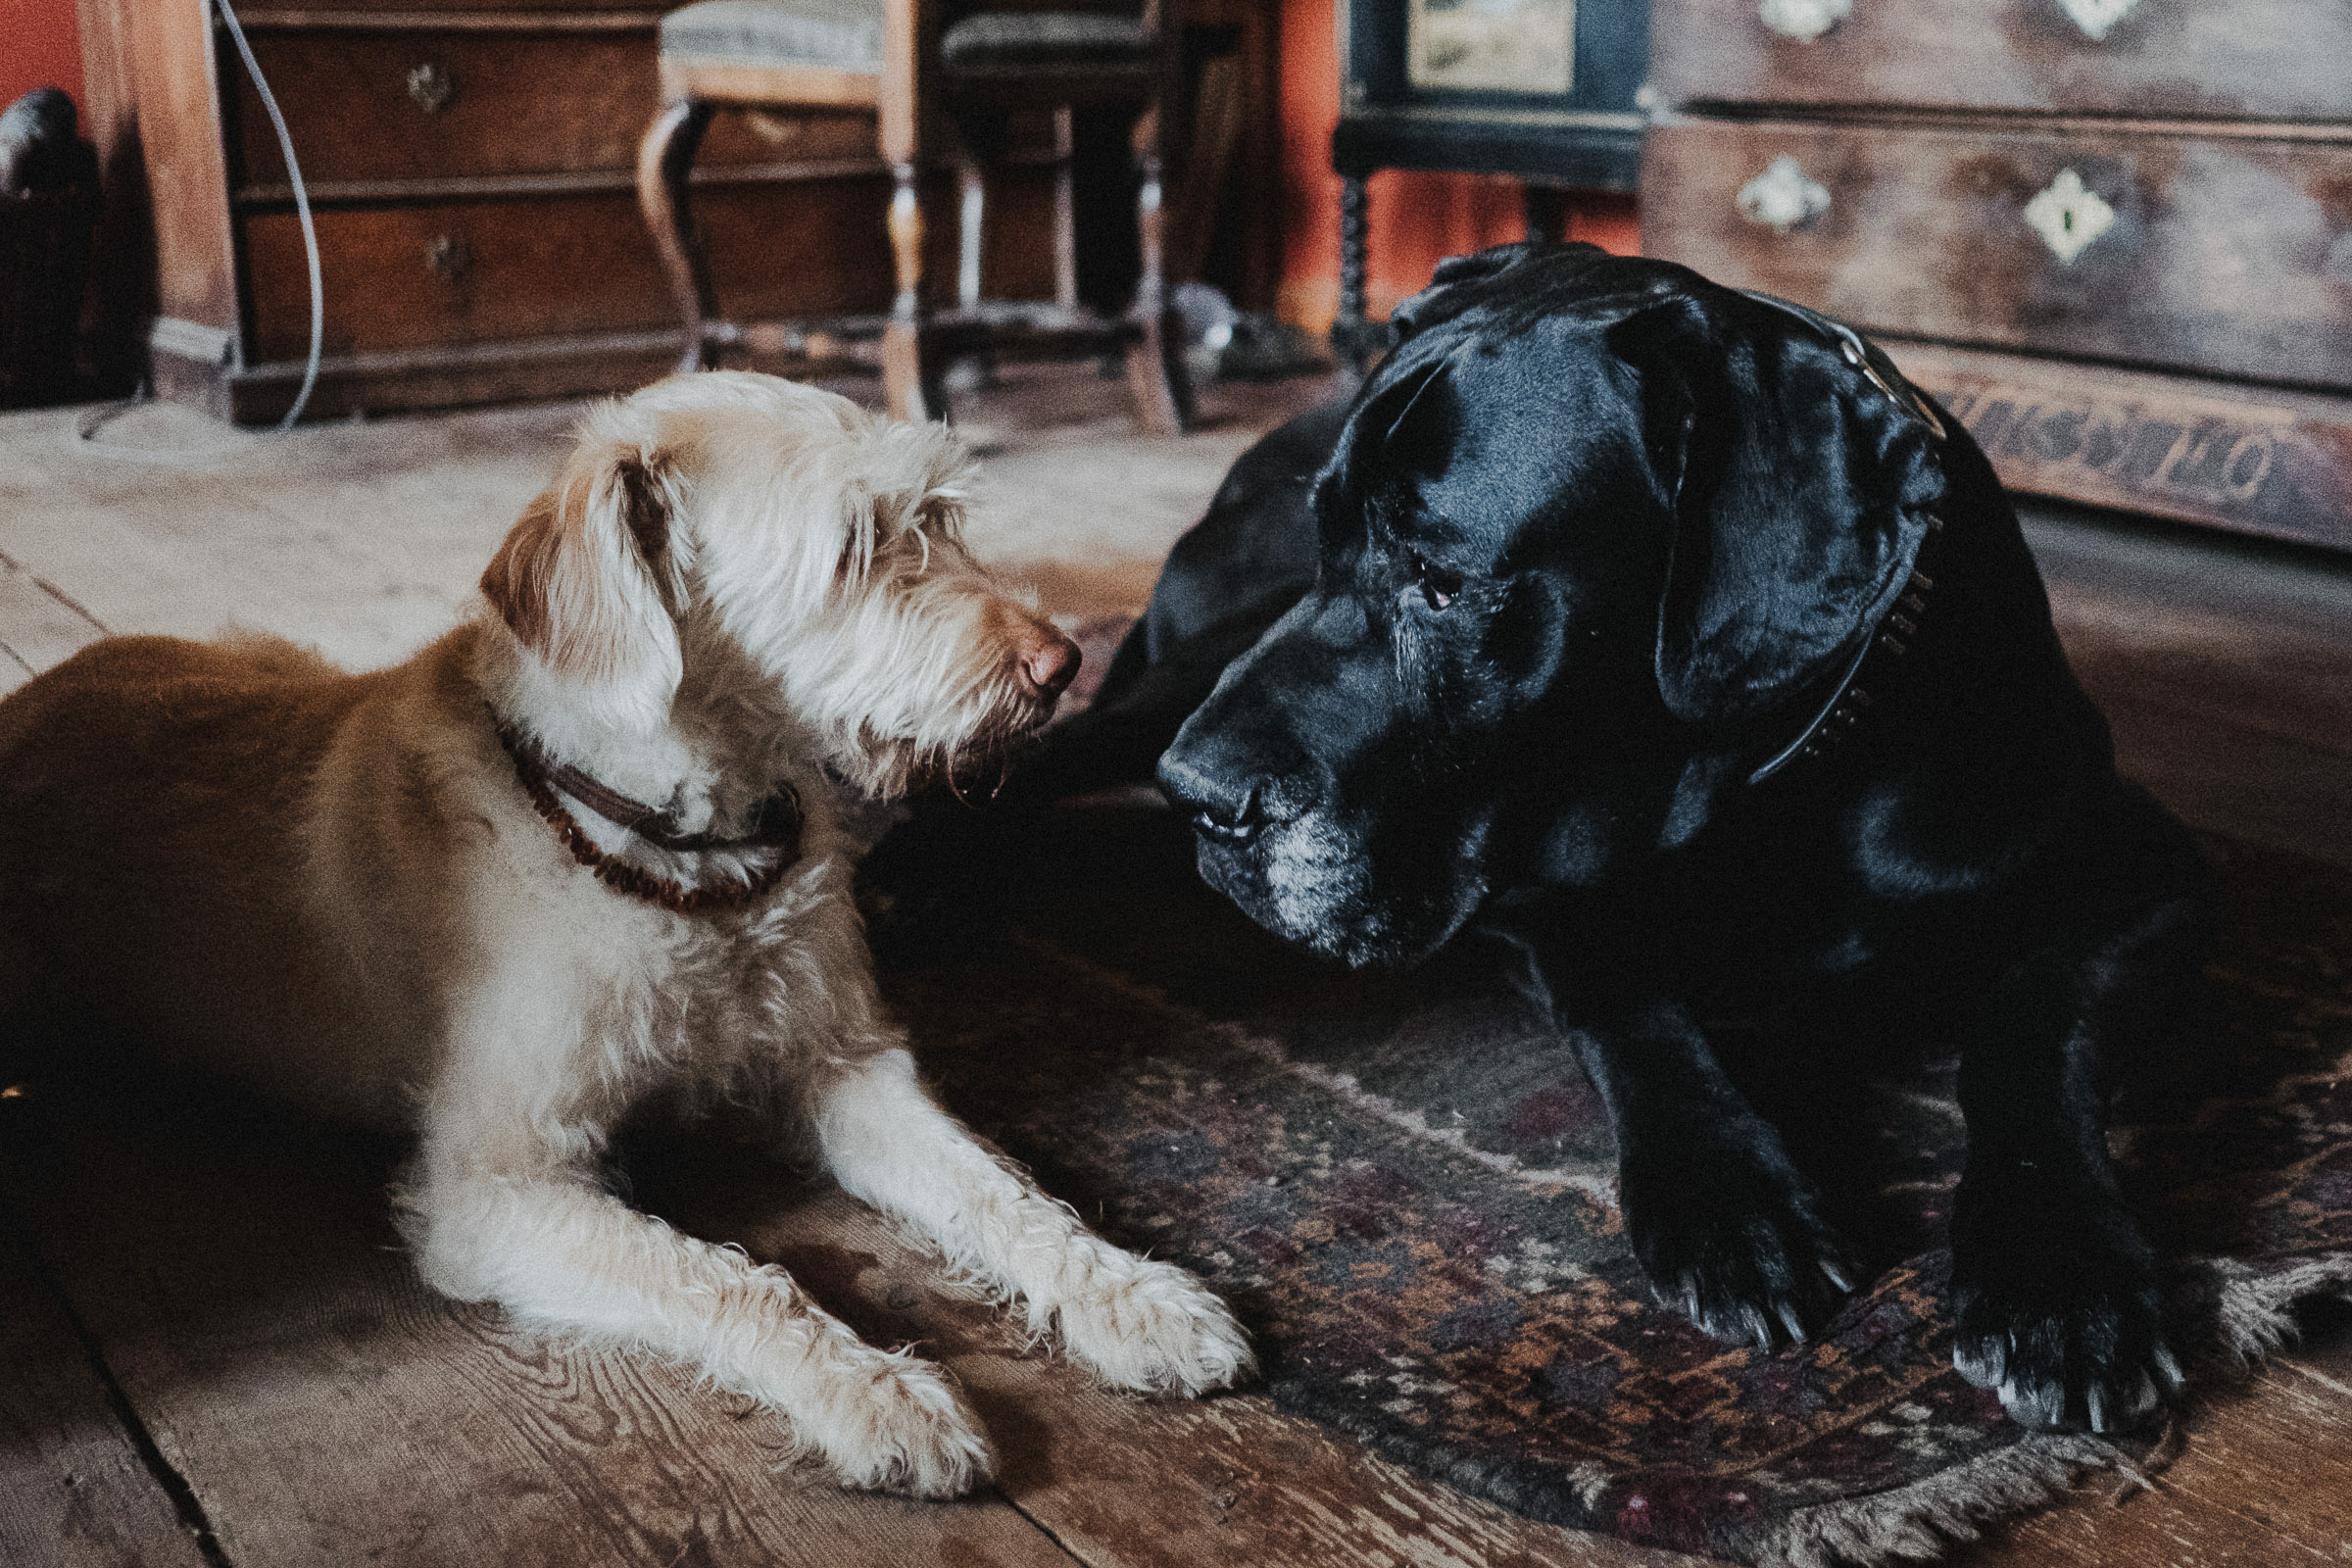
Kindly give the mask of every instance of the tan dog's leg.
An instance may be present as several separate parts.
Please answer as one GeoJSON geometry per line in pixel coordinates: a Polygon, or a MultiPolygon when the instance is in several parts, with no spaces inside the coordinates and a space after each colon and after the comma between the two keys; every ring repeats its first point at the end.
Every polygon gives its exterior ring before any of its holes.
{"type": "Polygon", "coordinates": [[[823,1155],[845,1191],[913,1224],[956,1262],[1024,1301],[1033,1332],[1056,1331],[1071,1356],[1116,1387],[1193,1396],[1232,1384],[1254,1366],[1247,1340],[1225,1303],[1187,1272],[1123,1250],[1091,1234],[1066,1205],[1052,1200],[983,1148],[921,1090],[907,1053],[893,1049],[845,1071],[818,1090],[814,1120],[823,1155]]]}
{"type": "Polygon", "coordinates": [[[991,1475],[994,1462],[981,1430],[941,1369],[910,1355],[874,1348],[812,1301],[781,1268],[756,1266],[740,1253],[687,1237],[600,1191],[582,1171],[516,1175],[474,1169],[428,1146],[422,1184],[405,1199],[424,1276],[436,1288],[459,1298],[496,1301],[524,1325],[647,1349],[691,1366],[724,1388],[758,1399],[784,1417],[799,1440],[824,1456],[850,1485],[901,1489],[922,1496],[957,1495],[991,1475]]]}

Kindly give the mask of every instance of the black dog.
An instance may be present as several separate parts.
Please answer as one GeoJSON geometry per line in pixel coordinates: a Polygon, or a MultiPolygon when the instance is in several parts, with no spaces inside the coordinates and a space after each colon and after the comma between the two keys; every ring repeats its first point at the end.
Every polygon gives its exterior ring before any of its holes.
{"type": "Polygon", "coordinates": [[[1972,1153],[1951,1213],[1958,1367],[2027,1425],[2123,1428],[2177,1387],[2150,1249],[2121,1200],[2102,1131],[2110,1071],[2162,1034],[2189,997],[2210,926],[2210,875],[2180,825],[2114,771],[2106,723],[2071,674],[2011,505],[1969,436],[1850,331],[1794,306],[1719,287],[1679,267],[1570,247],[1506,247],[1452,261],[1395,317],[1402,341],[1348,407],[1306,416],[1243,459],[1205,521],[1181,543],[1093,712],[1056,740],[1027,784],[1048,793],[1149,767],[1198,829],[1200,873],[1269,930],[1355,964],[1420,960],[1476,916],[1516,945],[1613,1118],[1629,1237],[1658,1291],[1718,1337],[1768,1346],[1821,1327],[1855,1273],[1816,1191],[1718,1059],[1730,1035],[1789,1052],[1832,1039],[1877,1051],[1957,1033],[1972,1153]]]}

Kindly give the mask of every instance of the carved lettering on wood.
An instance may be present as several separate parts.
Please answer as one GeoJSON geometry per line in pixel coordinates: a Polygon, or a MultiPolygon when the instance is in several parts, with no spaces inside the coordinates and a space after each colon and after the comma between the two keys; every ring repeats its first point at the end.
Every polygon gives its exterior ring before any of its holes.
{"type": "Polygon", "coordinates": [[[2045,484],[2069,470],[2146,499],[2234,510],[2256,507],[2278,466],[2280,450],[2291,434],[2295,417],[2282,411],[2271,416],[2258,408],[2169,416],[2123,399],[2035,395],[1996,385],[1978,389],[1960,385],[1937,393],[1997,466],[2028,465],[2045,484]]]}

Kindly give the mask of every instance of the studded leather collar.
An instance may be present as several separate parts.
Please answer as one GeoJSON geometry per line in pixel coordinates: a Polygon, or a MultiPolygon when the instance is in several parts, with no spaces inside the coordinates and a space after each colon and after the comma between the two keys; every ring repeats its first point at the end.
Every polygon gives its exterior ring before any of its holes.
{"type": "MultiPolygon", "coordinates": [[[[1753,787],[1783,772],[1795,761],[1823,758],[1860,726],[1909,647],[1930,608],[1942,556],[1948,548],[1944,518],[1931,512],[1902,592],[1871,631],[1803,730],[1751,772],[1746,782],[1753,787]]],[[[1795,317],[1838,344],[1841,357],[1889,401],[1923,425],[1934,447],[1939,451],[1949,434],[1930,401],[1903,377],[1886,356],[1852,328],[1802,306],[1758,291],[1741,290],[1747,298],[1795,317]]]]}

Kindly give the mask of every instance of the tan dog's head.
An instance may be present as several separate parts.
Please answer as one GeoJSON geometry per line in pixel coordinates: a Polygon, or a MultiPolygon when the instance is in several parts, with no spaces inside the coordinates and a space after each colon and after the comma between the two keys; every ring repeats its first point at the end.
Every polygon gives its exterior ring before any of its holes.
{"type": "Polygon", "coordinates": [[[1070,641],[1004,591],[966,552],[959,533],[969,457],[945,427],[909,425],[866,414],[840,396],[766,375],[716,372],[674,378],[590,412],[564,469],[518,520],[482,578],[482,592],[529,658],[610,723],[645,728],[664,722],[681,691],[788,716],[817,737],[834,768],[876,794],[895,794],[935,771],[994,777],[997,758],[1047,719],[1080,662],[1070,641]]]}

